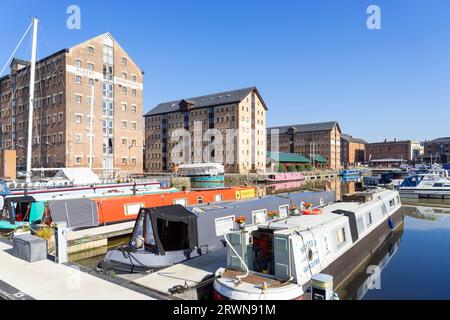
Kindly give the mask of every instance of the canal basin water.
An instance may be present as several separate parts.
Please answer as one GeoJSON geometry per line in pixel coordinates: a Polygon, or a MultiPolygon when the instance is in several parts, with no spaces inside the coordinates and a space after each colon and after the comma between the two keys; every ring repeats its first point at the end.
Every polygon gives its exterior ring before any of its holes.
{"type": "MultiPolygon", "coordinates": [[[[336,289],[341,300],[370,299],[392,300],[401,299],[450,299],[450,250],[450,202],[423,200],[411,203],[405,202],[405,206],[401,209],[404,216],[404,223],[378,248],[374,251],[372,256],[366,261],[361,262],[361,266],[350,275],[346,282],[336,289]]],[[[344,182],[339,179],[320,181],[312,181],[295,185],[286,185],[289,191],[334,189],[338,200],[344,194],[358,190],[358,184],[354,182],[344,182]]],[[[90,268],[95,268],[98,262],[102,259],[103,254],[93,258],[77,260],[77,263],[90,268]]],[[[111,240],[108,246],[113,248],[129,241],[126,237],[111,240]]],[[[277,193],[287,191],[281,187],[269,186],[265,189],[267,194],[277,193]]]]}

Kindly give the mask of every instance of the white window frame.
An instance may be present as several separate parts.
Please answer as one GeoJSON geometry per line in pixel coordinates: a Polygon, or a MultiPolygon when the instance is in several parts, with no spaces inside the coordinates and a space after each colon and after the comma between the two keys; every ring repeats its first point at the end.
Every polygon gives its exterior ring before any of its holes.
{"type": "Polygon", "coordinates": [[[287,218],[288,216],[289,208],[289,204],[284,205],[280,206],[279,207],[279,217],[282,218],[287,218]],[[285,210],[285,213],[283,213],[283,210],[285,210]]]}
{"type": "Polygon", "coordinates": [[[235,220],[235,216],[233,215],[230,216],[222,217],[215,219],[215,232],[217,237],[223,236],[224,235],[228,232],[234,229],[235,220]],[[220,224],[220,222],[227,222],[228,227],[224,227],[225,223],[220,224]]]}
{"type": "Polygon", "coordinates": [[[252,223],[254,224],[263,223],[267,221],[267,209],[260,209],[262,210],[258,210],[252,211],[252,223]],[[257,218],[259,214],[264,213],[264,221],[260,221],[260,223],[257,218]]]}

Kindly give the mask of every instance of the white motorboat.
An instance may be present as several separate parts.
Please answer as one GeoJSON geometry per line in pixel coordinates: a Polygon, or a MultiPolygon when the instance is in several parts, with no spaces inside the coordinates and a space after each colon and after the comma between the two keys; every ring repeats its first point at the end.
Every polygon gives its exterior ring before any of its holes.
{"type": "Polygon", "coordinates": [[[405,198],[431,198],[446,199],[450,198],[450,179],[445,178],[438,174],[420,174],[412,176],[406,178],[399,187],[400,195],[405,198]]]}

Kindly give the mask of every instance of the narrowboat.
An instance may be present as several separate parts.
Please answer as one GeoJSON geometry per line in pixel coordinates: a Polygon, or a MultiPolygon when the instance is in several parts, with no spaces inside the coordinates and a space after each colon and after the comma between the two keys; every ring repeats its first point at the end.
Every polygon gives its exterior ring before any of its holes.
{"type": "Polygon", "coordinates": [[[305,178],[303,174],[299,172],[292,172],[290,173],[277,173],[269,174],[266,179],[267,184],[268,183],[276,183],[292,181],[301,181],[305,180],[305,178]]]}
{"type": "Polygon", "coordinates": [[[176,204],[191,205],[251,198],[257,196],[254,187],[235,187],[197,191],[180,191],[176,189],[161,189],[153,191],[129,193],[107,193],[88,198],[71,197],[67,196],[52,198],[34,195],[25,197],[15,196],[6,197],[5,207],[3,211],[5,215],[4,219],[0,219],[0,228],[3,232],[12,231],[25,225],[30,225],[45,221],[66,222],[69,228],[77,229],[130,221],[134,221],[141,207],[155,207],[176,204]],[[7,207],[6,203],[11,203],[7,207]]]}
{"type": "Polygon", "coordinates": [[[399,249],[404,231],[404,223],[400,222],[400,224],[396,230],[382,244],[379,248],[375,248],[372,256],[368,259],[362,260],[362,264],[353,272],[349,276],[337,291],[340,292],[338,296],[340,300],[362,300],[370,290],[378,289],[382,282],[381,275],[383,271],[389,264],[393,258],[397,253],[399,249]]]}
{"type": "Polygon", "coordinates": [[[358,267],[362,256],[370,257],[373,248],[380,246],[402,220],[400,195],[397,191],[378,189],[345,197],[343,202],[337,202],[320,207],[321,214],[289,217],[275,222],[264,223],[237,231],[231,231],[223,236],[229,245],[228,262],[226,267],[217,270],[214,285],[214,298],[220,300],[303,300],[314,275],[322,274],[332,275],[334,284],[338,287],[352,271],[358,267]]]}
{"type": "Polygon", "coordinates": [[[147,207],[140,209],[131,239],[127,246],[109,251],[99,266],[105,270],[113,270],[119,273],[139,273],[158,270],[217,250],[226,246],[224,235],[231,230],[244,227],[244,223],[255,225],[276,219],[272,213],[276,212],[279,216],[284,217],[297,210],[294,206],[300,207],[302,202],[309,202],[318,205],[335,201],[335,192],[304,192],[303,193],[287,194],[244,200],[185,207],[178,205],[159,207],[147,207]]]}

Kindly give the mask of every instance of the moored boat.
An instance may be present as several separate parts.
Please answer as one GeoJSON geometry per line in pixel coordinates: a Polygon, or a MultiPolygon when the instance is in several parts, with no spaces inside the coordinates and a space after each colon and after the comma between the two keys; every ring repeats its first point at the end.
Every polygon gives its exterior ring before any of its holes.
{"type": "Polygon", "coordinates": [[[187,206],[200,204],[251,198],[257,196],[254,187],[234,187],[195,191],[180,191],[176,189],[159,189],[151,191],[130,193],[105,193],[90,197],[73,197],[65,196],[53,198],[42,196],[12,196],[6,197],[4,211],[9,218],[0,220],[0,230],[6,233],[27,225],[31,225],[45,221],[66,222],[70,228],[78,228],[95,227],[101,225],[111,224],[135,220],[139,211],[143,207],[154,207],[178,204],[187,206]],[[84,211],[79,209],[83,207],[84,211]]]}
{"type": "Polygon", "coordinates": [[[209,253],[225,246],[224,234],[236,227],[238,222],[245,222],[254,225],[277,219],[274,212],[283,217],[287,216],[292,212],[299,214],[295,206],[307,201],[314,204],[327,203],[335,200],[335,192],[304,192],[302,193],[288,194],[245,200],[193,206],[187,208],[175,205],[156,208],[141,209],[137,218],[133,234],[129,244],[125,247],[109,251],[101,264],[102,268],[124,273],[136,273],[159,269],[209,253]]]}
{"type": "Polygon", "coordinates": [[[355,259],[356,256],[370,256],[372,248],[378,247],[392,231],[400,220],[401,201],[397,191],[378,189],[346,197],[343,202],[338,202],[321,207],[322,214],[312,216],[288,217],[281,221],[263,224],[240,231],[232,231],[224,236],[230,244],[227,267],[217,270],[214,285],[215,299],[248,300],[299,300],[304,299],[306,291],[313,276],[323,272],[334,277],[334,285],[339,286],[351,272],[358,266],[360,259],[355,259]]]}
{"type": "Polygon", "coordinates": [[[290,173],[273,173],[268,175],[266,179],[267,184],[268,183],[276,183],[294,181],[301,181],[305,180],[305,178],[303,174],[299,172],[292,172],[290,173]]]}
{"type": "Polygon", "coordinates": [[[400,195],[405,198],[426,198],[449,199],[450,197],[450,179],[444,178],[437,174],[418,174],[405,178],[399,187],[400,195]]]}
{"type": "Polygon", "coordinates": [[[341,171],[341,175],[344,177],[357,177],[361,176],[361,170],[353,169],[346,169],[341,171]]]}

